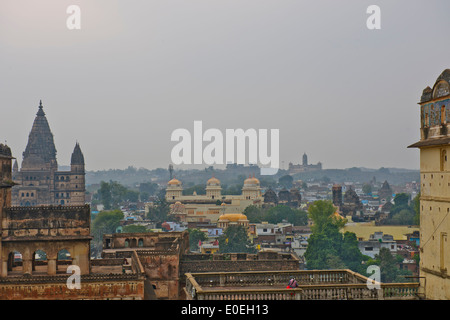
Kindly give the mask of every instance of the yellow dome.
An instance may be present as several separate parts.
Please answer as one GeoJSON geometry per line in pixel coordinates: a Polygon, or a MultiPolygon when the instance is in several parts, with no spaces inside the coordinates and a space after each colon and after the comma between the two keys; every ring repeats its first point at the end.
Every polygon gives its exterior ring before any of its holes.
{"type": "Polygon", "coordinates": [[[174,178],[168,182],[168,185],[181,185],[181,183],[178,179],[174,178]]]}
{"type": "Polygon", "coordinates": [[[232,213],[228,214],[224,214],[219,217],[219,220],[226,220],[234,222],[236,222],[240,220],[247,220],[247,216],[243,214],[235,213],[232,213]]]}
{"type": "Polygon", "coordinates": [[[207,185],[220,185],[220,180],[214,177],[210,178],[207,182],[207,185]]]}
{"type": "Polygon", "coordinates": [[[253,176],[254,177],[249,176],[249,178],[248,178],[244,181],[244,185],[259,185],[260,183],[259,179],[257,179],[257,178],[253,176]]]}

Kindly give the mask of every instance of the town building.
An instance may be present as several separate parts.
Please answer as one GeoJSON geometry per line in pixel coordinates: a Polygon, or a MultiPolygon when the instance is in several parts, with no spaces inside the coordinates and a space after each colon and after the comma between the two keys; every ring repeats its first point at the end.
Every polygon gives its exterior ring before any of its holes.
{"type": "Polygon", "coordinates": [[[450,229],[450,163],[449,159],[450,147],[450,69],[446,69],[437,78],[432,88],[428,87],[424,89],[419,103],[420,107],[420,140],[408,147],[420,149],[420,175],[421,179],[420,214],[420,276],[424,278],[423,283],[426,299],[450,299],[450,278],[449,274],[450,264],[450,243],[449,239],[450,229]]]}
{"type": "Polygon", "coordinates": [[[167,185],[165,198],[171,205],[171,210],[170,214],[175,218],[180,221],[189,223],[194,222],[206,222],[217,223],[221,216],[227,214],[241,214],[249,205],[262,206],[264,199],[261,192],[260,181],[256,178],[251,176],[244,180],[241,195],[222,195],[221,190],[221,184],[218,178],[213,177],[208,180],[206,184],[206,194],[202,195],[195,194],[189,195],[183,195],[183,189],[182,182],[175,178],[169,181],[167,185]]]}
{"type": "Polygon", "coordinates": [[[308,157],[306,153],[304,153],[302,157],[302,164],[297,164],[289,163],[288,172],[290,175],[298,173],[303,172],[317,171],[322,170],[322,163],[320,162],[314,165],[315,164],[308,164],[308,157]]]}
{"type": "Polygon", "coordinates": [[[389,249],[392,254],[396,254],[397,250],[397,244],[392,235],[384,234],[381,232],[376,232],[373,234],[371,234],[369,240],[365,241],[358,241],[358,247],[362,254],[366,255],[372,258],[379,254],[381,248],[385,248],[389,249]]]}
{"type": "Polygon", "coordinates": [[[41,101],[30,133],[20,169],[17,160],[14,164],[12,177],[16,185],[12,188],[12,206],[19,206],[62,205],[74,205],[76,206],[85,204],[85,166],[84,157],[79,144],[76,142],[71,158],[71,167],[69,171],[59,171],[56,156],[56,150],[52,133],[49,126],[41,101]]]}

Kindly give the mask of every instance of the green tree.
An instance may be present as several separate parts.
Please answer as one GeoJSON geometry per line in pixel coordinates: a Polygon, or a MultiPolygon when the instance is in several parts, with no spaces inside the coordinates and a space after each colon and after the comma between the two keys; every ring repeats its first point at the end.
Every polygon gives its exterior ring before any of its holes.
{"type": "Polygon", "coordinates": [[[138,202],[139,200],[139,193],[138,191],[130,190],[126,190],[125,196],[124,200],[126,201],[133,202],[138,202]]]}
{"type": "Polygon", "coordinates": [[[170,206],[168,202],[166,201],[165,197],[158,197],[153,206],[149,208],[149,211],[147,215],[147,218],[157,223],[157,227],[167,220],[167,217],[170,211],[170,206]]]}
{"type": "Polygon", "coordinates": [[[151,195],[155,195],[158,189],[158,184],[152,182],[148,182],[146,183],[140,183],[139,187],[139,191],[141,194],[144,193],[148,194],[149,196],[151,195]]]}
{"type": "Polygon", "coordinates": [[[100,185],[100,189],[98,190],[99,200],[103,205],[106,210],[110,210],[112,205],[112,201],[111,190],[109,183],[102,181],[101,181],[100,185]]]}
{"type": "Polygon", "coordinates": [[[364,184],[362,188],[362,190],[364,194],[368,195],[372,194],[372,188],[371,184],[364,184]]]}
{"type": "Polygon", "coordinates": [[[380,249],[379,254],[375,255],[375,259],[371,259],[367,262],[367,266],[372,265],[379,265],[380,269],[381,282],[389,283],[396,282],[408,282],[409,280],[404,276],[408,276],[412,274],[409,270],[401,270],[397,265],[404,259],[400,256],[394,257],[391,253],[389,249],[384,247],[380,249]]]}
{"type": "Polygon", "coordinates": [[[116,181],[112,181],[108,182],[101,181],[100,188],[97,192],[99,200],[104,206],[105,210],[118,209],[121,203],[125,201],[137,202],[139,195],[137,191],[130,190],[116,181]]]}
{"type": "Polygon", "coordinates": [[[299,210],[283,205],[278,205],[268,209],[267,213],[264,215],[266,219],[269,223],[275,223],[273,224],[279,223],[285,220],[292,224],[296,226],[302,225],[306,225],[308,220],[307,213],[304,211],[299,210]]]}
{"type": "Polygon", "coordinates": [[[287,189],[291,189],[293,185],[293,177],[290,175],[285,175],[281,177],[280,177],[278,181],[279,185],[287,189]]]}
{"type": "Polygon", "coordinates": [[[265,218],[265,213],[263,209],[258,207],[254,205],[249,205],[244,209],[243,214],[246,215],[248,220],[252,223],[261,223],[265,218]]]}
{"type": "Polygon", "coordinates": [[[403,193],[398,193],[394,198],[394,205],[391,209],[386,223],[396,225],[410,225],[415,224],[417,217],[418,217],[415,206],[418,206],[418,198],[411,201],[411,204],[408,204],[410,198],[409,194],[403,193]]]}
{"type": "Polygon", "coordinates": [[[222,253],[255,253],[257,250],[251,243],[248,237],[246,228],[240,225],[230,225],[225,231],[219,238],[219,251],[222,253]]]}
{"type": "Polygon", "coordinates": [[[409,200],[410,196],[408,194],[404,193],[398,193],[400,194],[396,194],[394,198],[394,202],[395,206],[399,207],[403,207],[408,205],[409,200]]]}
{"type": "Polygon", "coordinates": [[[204,241],[208,238],[207,237],[204,232],[203,232],[198,229],[188,229],[189,235],[190,250],[193,251],[198,251],[199,249],[198,245],[199,241],[204,241]]]}
{"type": "Polygon", "coordinates": [[[307,249],[304,255],[308,269],[316,269],[320,270],[333,268],[329,265],[330,259],[334,262],[343,260],[340,257],[340,252],[342,241],[342,235],[339,231],[338,226],[329,221],[322,225],[322,229],[320,231],[313,232],[308,240],[308,244],[307,249]],[[332,257],[339,257],[339,260],[338,260],[332,257]]]}
{"type": "Polygon", "coordinates": [[[347,220],[334,216],[336,210],[331,201],[327,200],[320,200],[315,202],[308,208],[308,214],[309,218],[313,221],[313,225],[311,229],[312,231],[318,233],[322,232],[324,227],[330,223],[336,225],[340,229],[346,224],[347,220]]]}
{"type": "Polygon", "coordinates": [[[358,242],[355,234],[349,232],[341,233],[340,230],[346,223],[346,219],[339,218],[334,215],[335,209],[331,202],[321,200],[313,203],[308,210],[309,216],[313,221],[312,234],[308,240],[308,245],[305,253],[305,257],[308,269],[323,269],[348,268],[356,272],[363,271],[362,262],[368,259],[362,254],[358,248],[358,242]]]}
{"type": "Polygon", "coordinates": [[[147,226],[139,225],[127,225],[123,227],[122,232],[125,233],[139,233],[148,232],[148,229],[145,227],[147,226]]]}
{"type": "Polygon", "coordinates": [[[94,253],[101,251],[103,239],[103,234],[110,234],[115,233],[116,229],[120,226],[120,222],[124,216],[121,210],[114,210],[112,211],[103,211],[98,213],[93,220],[92,223],[91,233],[93,237],[92,250],[93,248],[94,253]]]}
{"type": "Polygon", "coordinates": [[[340,255],[346,267],[352,270],[361,274],[364,274],[366,269],[362,262],[366,261],[370,258],[362,254],[358,247],[358,241],[355,233],[346,231],[343,236],[343,241],[341,247],[340,255]]]}

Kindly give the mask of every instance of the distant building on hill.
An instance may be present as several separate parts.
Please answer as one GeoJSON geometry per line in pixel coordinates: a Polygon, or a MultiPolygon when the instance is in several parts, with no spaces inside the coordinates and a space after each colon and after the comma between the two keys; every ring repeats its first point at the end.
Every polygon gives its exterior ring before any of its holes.
{"type": "Polygon", "coordinates": [[[312,164],[308,164],[308,158],[306,154],[307,153],[304,153],[302,159],[302,164],[298,164],[296,165],[290,162],[289,164],[288,171],[290,175],[301,172],[305,172],[316,171],[322,170],[322,163],[320,162],[314,165],[312,164]]]}

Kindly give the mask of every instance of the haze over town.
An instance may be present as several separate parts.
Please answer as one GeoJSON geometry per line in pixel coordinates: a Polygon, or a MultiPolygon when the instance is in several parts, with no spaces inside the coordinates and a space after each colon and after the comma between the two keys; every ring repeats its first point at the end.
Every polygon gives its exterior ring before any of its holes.
{"type": "Polygon", "coordinates": [[[135,1],[132,6],[122,1],[76,1],[82,11],[82,30],[71,31],[66,28],[66,9],[70,1],[5,1],[0,4],[0,60],[9,62],[0,66],[2,77],[0,91],[5,116],[0,119],[1,135],[12,149],[13,154],[20,162],[40,98],[54,135],[59,164],[67,164],[75,142],[79,142],[86,157],[87,171],[133,166],[146,168],[167,167],[174,142],[169,141],[171,133],[178,128],[193,130],[194,120],[202,120],[205,128],[280,129],[280,164],[299,163],[304,152],[308,153],[311,163],[322,162],[324,168],[367,167],[371,168],[390,167],[418,169],[418,151],[405,148],[419,138],[418,96],[448,64],[447,58],[450,44],[444,41],[450,23],[444,14],[450,9],[447,1],[426,2],[378,1],[382,14],[382,30],[367,30],[366,25],[368,1],[224,1],[135,1]],[[437,42],[439,50],[432,49],[437,42]]]}

